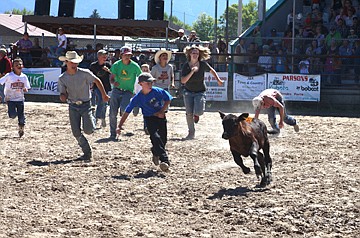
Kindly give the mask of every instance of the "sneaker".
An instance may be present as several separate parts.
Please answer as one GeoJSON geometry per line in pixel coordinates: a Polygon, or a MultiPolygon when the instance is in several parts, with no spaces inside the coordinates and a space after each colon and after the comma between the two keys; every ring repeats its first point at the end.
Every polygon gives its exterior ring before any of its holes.
{"type": "Polygon", "coordinates": [[[294,126],[294,128],[295,132],[299,132],[299,127],[296,123],[294,126]]]}
{"type": "Polygon", "coordinates": [[[20,139],[24,134],[24,126],[19,126],[19,130],[18,132],[20,139]]]}
{"type": "Polygon", "coordinates": [[[105,119],[101,119],[101,127],[106,127],[106,119],[104,118],[105,119]]]}
{"type": "Polygon", "coordinates": [[[157,156],[153,155],[152,160],[154,164],[154,165],[158,166],[160,163],[159,156],[157,156]]]}
{"type": "Polygon", "coordinates": [[[199,116],[195,115],[194,116],[194,123],[198,123],[199,121],[199,116]]]}
{"type": "Polygon", "coordinates": [[[165,162],[161,162],[160,165],[160,169],[164,172],[169,172],[169,165],[165,162]]]}

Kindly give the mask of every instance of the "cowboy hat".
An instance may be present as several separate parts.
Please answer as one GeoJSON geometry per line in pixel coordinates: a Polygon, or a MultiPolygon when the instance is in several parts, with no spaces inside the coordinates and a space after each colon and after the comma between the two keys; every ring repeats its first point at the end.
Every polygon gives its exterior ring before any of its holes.
{"type": "Polygon", "coordinates": [[[76,51],[67,51],[65,55],[66,56],[60,56],[58,59],[61,61],[69,61],[73,63],[79,63],[83,60],[83,56],[79,56],[76,51]]]}
{"type": "Polygon", "coordinates": [[[168,64],[170,60],[172,55],[172,52],[170,51],[165,50],[161,49],[162,50],[157,51],[154,57],[155,63],[158,64],[160,63],[160,55],[166,53],[168,56],[167,62],[168,64]]]}

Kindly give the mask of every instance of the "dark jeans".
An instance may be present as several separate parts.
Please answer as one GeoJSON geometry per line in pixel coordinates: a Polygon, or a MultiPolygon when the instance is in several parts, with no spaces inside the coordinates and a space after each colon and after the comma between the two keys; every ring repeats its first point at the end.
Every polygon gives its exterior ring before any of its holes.
{"type": "Polygon", "coordinates": [[[151,150],[153,155],[161,157],[160,158],[160,162],[165,162],[169,164],[168,157],[165,148],[167,141],[167,122],[166,118],[160,118],[153,116],[149,117],[144,117],[147,128],[149,133],[152,146],[151,150]]]}
{"type": "Polygon", "coordinates": [[[9,101],[7,102],[8,106],[8,113],[9,117],[13,119],[17,117],[18,117],[18,125],[22,125],[21,126],[25,125],[24,105],[24,101],[9,101]]]}

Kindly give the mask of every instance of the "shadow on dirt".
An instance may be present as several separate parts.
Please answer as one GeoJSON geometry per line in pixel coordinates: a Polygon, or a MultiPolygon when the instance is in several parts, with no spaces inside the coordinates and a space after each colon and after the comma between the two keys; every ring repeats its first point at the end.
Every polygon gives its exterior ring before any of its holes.
{"type": "Polygon", "coordinates": [[[27,162],[27,163],[34,166],[48,166],[52,164],[52,165],[65,164],[71,163],[77,160],[63,160],[49,161],[51,162],[47,161],[34,160],[27,162]]]}
{"type": "Polygon", "coordinates": [[[246,187],[238,187],[234,189],[222,189],[213,195],[207,198],[212,200],[215,199],[221,199],[225,196],[248,196],[246,195],[250,192],[262,192],[268,190],[267,188],[261,188],[258,186],[257,185],[255,189],[250,189],[246,187]]]}
{"type": "Polygon", "coordinates": [[[118,176],[112,176],[113,179],[123,180],[130,181],[130,177],[127,175],[120,175],[118,176]]]}
{"type": "Polygon", "coordinates": [[[158,173],[157,171],[149,170],[148,171],[139,173],[133,177],[136,178],[145,178],[145,179],[153,177],[165,178],[166,176],[163,174],[158,173]]]}

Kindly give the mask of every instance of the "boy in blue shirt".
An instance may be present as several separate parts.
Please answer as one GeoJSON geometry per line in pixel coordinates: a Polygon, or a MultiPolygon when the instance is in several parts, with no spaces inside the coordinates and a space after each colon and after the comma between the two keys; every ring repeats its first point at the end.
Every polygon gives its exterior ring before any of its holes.
{"type": "Polygon", "coordinates": [[[140,92],[136,94],[126,108],[123,116],[122,116],[116,131],[119,136],[124,123],[134,107],[140,107],[144,116],[144,119],[148,129],[152,146],[151,150],[153,155],[153,163],[156,165],[160,165],[160,169],[168,173],[170,164],[165,148],[167,141],[167,122],[165,113],[173,97],[165,90],[157,87],[153,87],[154,79],[150,73],[141,73],[138,78],[139,83],[142,88],[140,92]]]}

